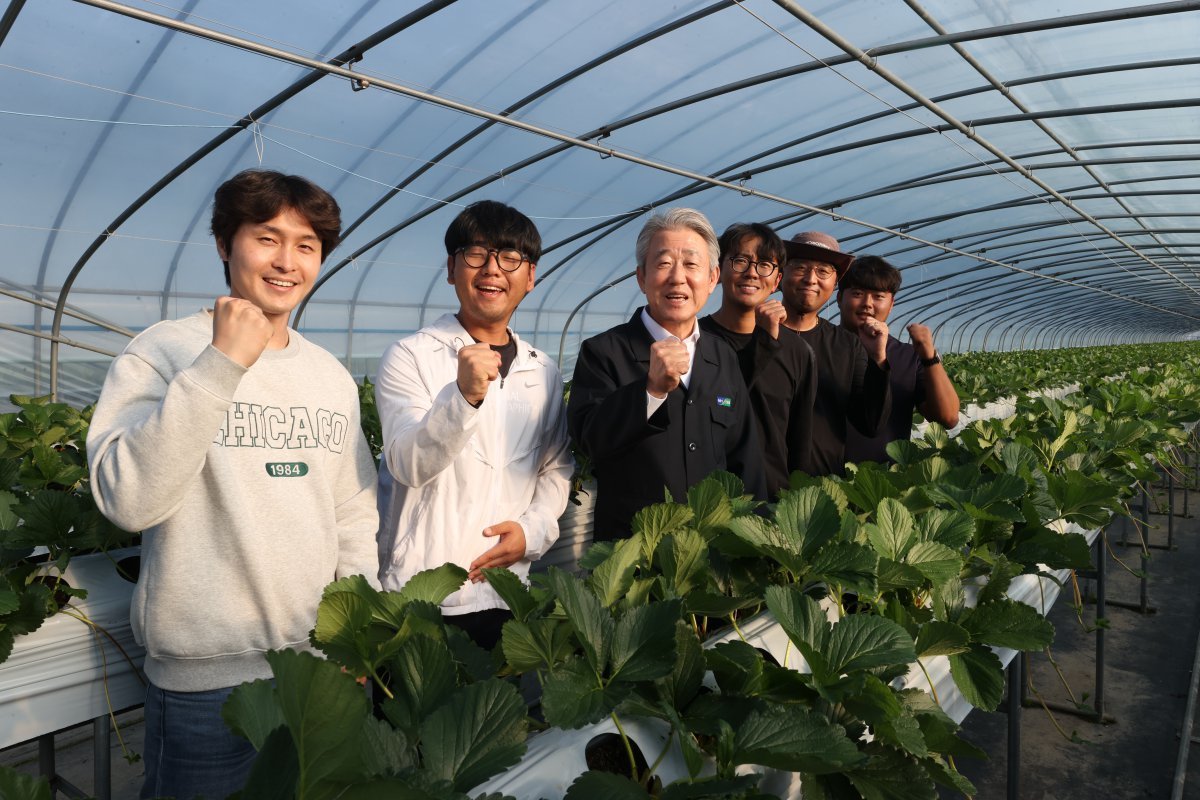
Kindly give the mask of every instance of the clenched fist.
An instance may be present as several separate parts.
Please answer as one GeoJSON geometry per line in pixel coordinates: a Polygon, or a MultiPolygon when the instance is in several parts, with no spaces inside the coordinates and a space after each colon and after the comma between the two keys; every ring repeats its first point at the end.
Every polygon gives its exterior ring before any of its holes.
{"type": "Polygon", "coordinates": [[[213,311],[213,346],[237,363],[248,369],[256,362],[271,340],[276,330],[259,307],[244,299],[222,296],[215,301],[213,311]]]}
{"type": "Polygon", "coordinates": [[[857,331],[860,340],[866,350],[868,357],[878,365],[882,365],[886,360],[886,350],[889,333],[886,323],[873,317],[869,316],[864,318],[857,331]]]}
{"type": "Polygon", "coordinates": [[[932,333],[929,327],[918,323],[912,323],[907,328],[911,342],[919,358],[924,360],[932,358],[936,353],[936,349],[933,342],[932,333]]]}
{"type": "Polygon", "coordinates": [[[755,313],[756,326],[764,330],[774,339],[779,339],[780,326],[787,317],[787,312],[780,300],[770,299],[756,306],[755,313]]]}
{"type": "Polygon", "coordinates": [[[490,383],[498,378],[501,362],[500,354],[495,351],[486,343],[477,343],[460,348],[458,355],[457,385],[464,398],[474,406],[479,406],[485,398],[490,383]]]}
{"type": "Polygon", "coordinates": [[[653,343],[650,349],[650,364],[647,379],[647,392],[657,398],[662,398],[679,386],[682,378],[690,370],[690,361],[686,346],[678,338],[669,338],[653,343]]]}

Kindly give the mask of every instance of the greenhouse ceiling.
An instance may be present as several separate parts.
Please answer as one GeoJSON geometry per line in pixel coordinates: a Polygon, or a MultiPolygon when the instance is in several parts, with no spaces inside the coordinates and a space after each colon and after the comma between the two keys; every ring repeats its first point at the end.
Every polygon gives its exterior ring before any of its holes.
{"type": "Polygon", "coordinates": [[[0,0],[0,253],[0,390],[93,400],[109,360],[133,334],[162,319],[188,314],[224,292],[222,272],[207,226],[213,189],[234,172],[259,165],[308,176],[332,191],[343,208],[344,240],[326,259],[323,278],[297,319],[297,327],[366,375],[386,345],[454,306],[441,235],[461,206],[486,197],[513,204],[535,220],[546,242],[536,285],[514,319],[514,327],[571,368],[581,339],[626,319],[642,298],[632,277],[635,233],[655,208],[684,204],[702,210],[719,230],[736,221],[768,221],[785,237],[810,228],[834,234],[848,250],[885,256],[904,271],[892,326],[926,321],[945,350],[1034,348],[1181,338],[1200,329],[1200,2],[1161,3],[904,0],[657,2],[650,0],[440,0],[430,3],[290,1],[153,3],[89,0],[0,0]]]}

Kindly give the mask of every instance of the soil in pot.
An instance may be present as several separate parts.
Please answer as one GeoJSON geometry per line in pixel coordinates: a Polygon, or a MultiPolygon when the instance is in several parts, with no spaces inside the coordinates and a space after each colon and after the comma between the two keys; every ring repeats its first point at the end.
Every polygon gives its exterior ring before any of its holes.
{"type": "Polygon", "coordinates": [[[115,567],[119,576],[127,581],[131,583],[136,583],[140,573],[140,555],[133,555],[121,559],[116,562],[115,567]]]}
{"type": "MultiPolygon", "coordinates": [[[[630,760],[623,741],[617,733],[606,732],[593,737],[585,747],[585,758],[589,769],[617,774],[630,777],[630,760]]],[[[637,743],[630,739],[630,744],[639,775],[645,774],[648,765],[637,743]]]]}

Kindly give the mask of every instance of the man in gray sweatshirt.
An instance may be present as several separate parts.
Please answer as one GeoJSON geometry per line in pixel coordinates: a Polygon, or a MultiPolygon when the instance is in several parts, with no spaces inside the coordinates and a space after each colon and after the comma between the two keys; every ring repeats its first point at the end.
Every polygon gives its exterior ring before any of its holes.
{"type": "Polygon", "coordinates": [[[263,654],[270,649],[306,649],[323,587],[337,578],[358,573],[377,585],[375,467],[360,427],[357,385],[336,359],[288,327],[289,315],[312,288],[324,257],[339,238],[340,210],[331,195],[304,179],[264,170],[246,170],[226,182],[216,192],[211,225],[230,291],[211,308],[176,321],[159,322],[135,338],[111,365],[88,435],[87,448],[97,502],[105,516],[124,529],[143,532],[141,572],[130,609],[133,632],[146,651],[146,779],[140,797],[223,798],[243,786],[256,751],[225,727],[220,708],[238,683],[272,676],[263,654]]]}

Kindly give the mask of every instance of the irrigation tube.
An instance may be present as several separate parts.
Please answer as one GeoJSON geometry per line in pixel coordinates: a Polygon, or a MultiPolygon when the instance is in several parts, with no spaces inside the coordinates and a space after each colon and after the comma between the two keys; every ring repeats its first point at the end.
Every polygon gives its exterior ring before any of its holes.
{"type": "Polygon", "coordinates": [[[1200,635],[1198,635],[1195,655],[1191,672],[1191,679],[1180,736],[1171,800],[1182,800],[1187,776],[1187,764],[1192,738],[1192,733],[1195,715],[1197,696],[1200,685],[1200,635]]]}

